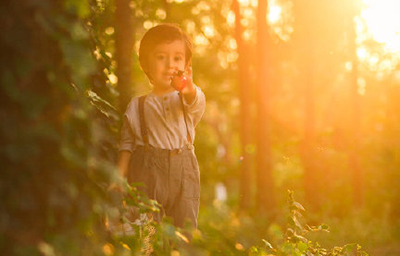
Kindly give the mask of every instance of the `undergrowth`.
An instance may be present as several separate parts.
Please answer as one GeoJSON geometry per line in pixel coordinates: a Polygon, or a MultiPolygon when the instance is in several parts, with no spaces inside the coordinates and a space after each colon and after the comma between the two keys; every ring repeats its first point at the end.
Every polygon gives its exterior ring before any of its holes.
{"type": "MultiPolygon", "coordinates": [[[[303,216],[305,209],[299,202],[295,201],[293,191],[288,191],[288,198],[287,203],[288,211],[285,228],[277,224],[259,223],[249,216],[239,216],[222,204],[215,204],[211,210],[202,212],[203,216],[199,219],[199,229],[195,230],[189,227],[182,229],[174,227],[168,219],[158,224],[152,221],[149,213],[156,208],[154,204],[150,207],[146,206],[140,218],[133,222],[125,218],[123,222],[131,227],[133,232],[124,235],[114,234],[115,243],[121,245],[118,251],[114,248],[107,248],[105,255],[227,255],[272,256],[311,256],[368,255],[356,242],[330,248],[325,248],[318,243],[307,237],[309,233],[324,232],[330,232],[330,227],[325,224],[311,226],[306,223],[303,216]],[[260,229],[265,229],[266,238],[260,237],[260,229]]],[[[137,207],[138,201],[132,202],[137,207]]]]}

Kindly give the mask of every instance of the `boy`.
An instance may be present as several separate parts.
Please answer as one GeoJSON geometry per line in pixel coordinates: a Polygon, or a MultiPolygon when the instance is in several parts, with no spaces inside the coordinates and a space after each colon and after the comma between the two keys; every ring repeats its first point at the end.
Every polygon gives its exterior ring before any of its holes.
{"type": "Polygon", "coordinates": [[[147,95],[133,98],[128,106],[124,116],[121,132],[120,151],[118,162],[118,167],[122,177],[127,177],[129,183],[134,182],[144,182],[143,190],[148,196],[161,204],[161,212],[153,217],[159,222],[164,214],[172,218],[175,226],[182,227],[188,219],[196,229],[199,206],[200,188],[200,177],[197,160],[195,156],[193,146],[195,127],[200,120],[205,110],[205,97],[203,92],[193,83],[191,66],[192,46],[190,39],[179,27],[171,24],[164,24],[151,28],[144,36],[140,44],[139,53],[140,66],[153,86],[152,92],[147,95]]]}

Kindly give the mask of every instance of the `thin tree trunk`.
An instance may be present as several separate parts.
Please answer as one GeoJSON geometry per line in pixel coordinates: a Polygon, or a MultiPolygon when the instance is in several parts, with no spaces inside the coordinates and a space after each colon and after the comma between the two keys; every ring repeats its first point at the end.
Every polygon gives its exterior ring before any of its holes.
{"type": "Polygon", "coordinates": [[[320,206],[319,194],[321,193],[319,185],[321,181],[319,177],[317,162],[318,162],[318,156],[316,150],[316,138],[315,115],[315,72],[314,67],[316,59],[315,56],[315,36],[316,36],[312,30],[313,22],[315,15],[312,1],[305,0],[303,1],[297,1],[295,7],[295,15],[298,26],[295,30],[298,44],[300,48],[297,65],[299,66],[301,74],[300,80],[300,84],[303,88],[304,106],[304,133],[301,145],[300,152],[304,168],[303,186],[304,188],[306,201],[309,203],[312,208],[316,209],[320,206]]]}
{"type": "Polygon", "coordinates": [[[360,96],[358,93],[358,60],[356,52],[357,51],[356,40],[356,36],[355,25],[353,22],[353,15],[350,15],[348,20],[349,34],[349,40],[350,44],[349,47],[351,55],[352,60],[351,85],[352,109],[351,109],[350,138],[352,138],[352,143],[350,147],[349,164],[352,171],[352,177],[353,197],[354,203],[357,207],[361,207],[364,202],[363,174],[360,166],[359,153],[360,131],[361,129],[360,96]]]}
{"type": "Polygon", "coordinates": [[[270,88],[272,85],[272,79],[270,69],[273,64],[271,58],[272,45],[266,18],[268,4],[268,0],[258,0],[257,27],[257,51],[258,55],[257,84],[257,100],[257,129],[256,133],[257,139],[257,147],[256,164],[257,190],[256,194],[257,208],[260,213],[272,216],[275,210],[275,200],[274,183],[272,170],[272,155],[270,133],[271,133],[270,112],[270,88]]]}
{"type": "Polygon", "coordinates": [[[252,174],[253,156],[246,151],[246,147],[252,144],[253,137],[252,136],[252,125],[253,123],[251,111],[251,94],[252,90],[251,81],[249,81],[249,65],[244,43],[242,36],[243,32],[243,28],[241,21],[240,7],[237,0],[233,0],[232,7],[235,14],[235,38],[237,43],[238,59],[238,67],[239,95],[241,104],[240,109],[240,131],[241,145],[242,159],[240,167],[240,206],[242,209],[246,209],[250,208],[252,200],[251,190],[252,180],[252,174]]]}
{"type": "MultiPolygon", "coordinates": [[[[304,80],[305,85],[304,96],[305,104],[304,135],[301,150],[301,154],[304,167],[304,186],[306,199],[314,209],[318,209],[320,205],[319,194],[321,192],[319,188],[320,181],[318,173],[318,168],[316,164],[318,156],[316,149],[317,145],[316,141],[315,118],[315,100],[314,93],[315,81],[313,78],[313,63],[305,60],[306,65],[304,74],[306,76],[304,80]]],[[[312,59],[313,54],[312,49],[309,49],[309,58],[312,59]]]]}
{"type": "Polygon", "coordinates": [[[171,14],[170,16],[171,11],[170,4],[167,0],[162,0],[162,4],[164,8],[164,10],[166,14],[164,21],[167,22],[169,22],[170,18],[171,14]]]}
{"type": "MultiPolygon", "coordinates": [[[[319,187],[320,181],[318,177],[318,169],[316,165],[317,160],[316,143],[315,111],[315,95],[314,63],[314,55],[313,40],[309,35],[305,40],[306,50],[306,54],[303,58],[304,68],[303,76],[304,88],[305,113],[304,126],[304,139],[302,145],[302,154],[304,166],[304,182],[306,199],[313,207],[318,208],[320,204],[318,195],[319,193],[319,187]]],[[[311,34],[309,23],[309,21],[306,21],[306,30],[308,35],[311,34]]]]}
{"type": "Polygon", "coordinates": [[[132,11],[129,5],[130,0],[116,0],[115,24],[116,30],[116,37],[115,41],[116,45],[116,57],[117,65],[116,74],[118,78],[118,85],[117,89],[119,93],[119,99],[118,106],[120,111],[124,111],[133,94],[132,73],[133,48],[134,40],[134,28],[132,20],[132,11]]]}

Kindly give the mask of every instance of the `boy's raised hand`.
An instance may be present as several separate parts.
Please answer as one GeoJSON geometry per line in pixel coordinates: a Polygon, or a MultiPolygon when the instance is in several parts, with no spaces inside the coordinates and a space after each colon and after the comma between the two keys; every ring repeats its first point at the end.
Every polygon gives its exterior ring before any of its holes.
{"type": "Polygon", "coordinates": [[[192,75],[192,69],[193,68],[189,67],[185,71],[181,71],[177,70],[171,80],[171,86],[176,90],[182,93],[186,103],[192,103],[195,98],[196,94],[196,89],[193,82],[192,75]]]}
{"type": "Polygon", "coordinates": [[[174,89],[183,93],[183,94],[194,91],[194,87],[192,79],[192,69],[193,68],[189,67],[184,71],[180,70],[176,70],[171,80],[171,85],[174,89]]]}

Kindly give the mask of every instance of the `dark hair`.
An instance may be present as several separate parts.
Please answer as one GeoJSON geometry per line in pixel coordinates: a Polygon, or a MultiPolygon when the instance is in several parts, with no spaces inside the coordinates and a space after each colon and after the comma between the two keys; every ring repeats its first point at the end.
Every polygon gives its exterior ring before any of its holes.
{"type": "Polygon", "coordinates": [[[163,43],[170,42],[177,40],[182,40],[184,43],[186,51],[185,52],[185,60],[187,65],[191,62],[192,56],[192,43],[188,35],[180,29],[177,25],[173,24],[165,23],[156,26],[148,30],[143,37],[140,43],[139,52],[139,61],[142,68],[147,75],[146,71],[149,53],[159,44],[163,43]]]}

